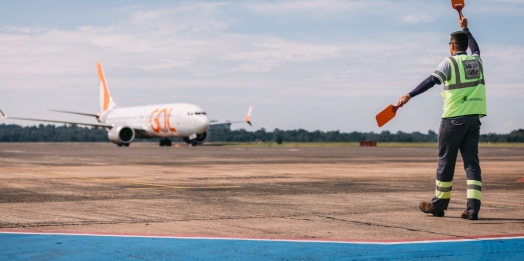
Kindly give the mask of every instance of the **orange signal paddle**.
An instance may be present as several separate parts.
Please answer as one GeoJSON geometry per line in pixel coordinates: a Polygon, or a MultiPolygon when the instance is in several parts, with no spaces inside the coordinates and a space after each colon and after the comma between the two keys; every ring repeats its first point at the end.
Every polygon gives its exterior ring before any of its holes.
{"type": "Polygon", "coordinates": [[[402,106],[396,106],[390,105],[378,114],[376,116],[376,120],[379,127],[381,127],[395,117],[396,113],[396,111],[402,106]]]}
{"type": "Polygon", "coordinates": [[[461,14],[462,9],[465,7],[465,3],[464,0],[451,0],[452,7],[457,10],[457,11],[459,14],[459,16],[463,16],[461,14]]]}

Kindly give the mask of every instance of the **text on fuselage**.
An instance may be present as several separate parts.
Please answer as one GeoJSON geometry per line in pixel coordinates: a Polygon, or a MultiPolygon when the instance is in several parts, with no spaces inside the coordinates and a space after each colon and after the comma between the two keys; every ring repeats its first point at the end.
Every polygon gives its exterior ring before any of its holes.
{"type": "Polygon", "coordinates": [[[156,133],[175,133],[176,129],[171,126],[171,117],[170,117],[172,109],[171,108],[168,112],[166,108],[162,108],[164,109],[157,109],[152,112],[150,116],[150,125],[152,130],[156,133]]]}

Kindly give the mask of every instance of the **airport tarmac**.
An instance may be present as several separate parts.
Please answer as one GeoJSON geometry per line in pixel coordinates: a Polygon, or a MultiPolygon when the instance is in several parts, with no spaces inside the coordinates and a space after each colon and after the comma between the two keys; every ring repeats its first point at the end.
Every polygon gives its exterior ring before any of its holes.
{"type": "Polygon", "coordinates": [[[524,234],[524,183],[518,181],[524,177],[524,146],[479,148],[483,174],[483,198],[479,221],[470,221],[459,218],[466,201],[466,184],[465,175],[461,162],[457,166],[450,207],[441,219],[422,213],[418,208],[419,202],[433,198],[437,151],[435,147],[292,147],[209,146],[160,148],[156,143],[134,143],[128,148],[120,148],[108,143],[0,143],[0,231],[98,233],[107,234],[213,236],[218,237],[382,241],[453,238],[462,239],[486,236],[524,234]]]}

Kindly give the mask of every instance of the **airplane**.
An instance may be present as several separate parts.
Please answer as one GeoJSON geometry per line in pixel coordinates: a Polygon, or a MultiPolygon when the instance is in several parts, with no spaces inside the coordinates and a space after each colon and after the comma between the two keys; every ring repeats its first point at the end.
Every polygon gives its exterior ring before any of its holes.
{"type": "Polygon", "coordinates": [[[214,125],[228,124],[241,122],[245,122],[251,125],[251,118],[252,106],[250,106],[247,114],[244,120],[240,121],[214,122],[209,121],[206,113],[201,107],[187,103],[175,103],[143,106],[127,107],[119,107],[113,100],[110,94],[100,62],[97,62],[97,71],[100,82],[99,94],[100,108],[100,112],[95,114],[57,110],[51,111],[94,117],[97,119],[98,123],[75,122],[54,120],[38,119],[14,117],[9,117],[0,109],[3,119],[10,119],[62,123],[72,126],[80,125],[95,128],[105,128],[108,132],[108,137],[110,141],[120,147],[127,147],[136,139],[161,138],[159,142],[159,146],[172,146],[171,138],[176,137],[182,138],[185,142],[191,146],[195,146],[207,142],[209,126],[214,125]]]}

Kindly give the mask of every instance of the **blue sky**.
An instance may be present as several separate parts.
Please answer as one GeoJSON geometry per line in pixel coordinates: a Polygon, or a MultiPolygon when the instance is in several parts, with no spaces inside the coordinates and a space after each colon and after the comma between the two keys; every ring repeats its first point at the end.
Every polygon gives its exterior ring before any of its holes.
{"type": "MultiPolygon", "coordinates": [[[[96,74],[96,62],[101,61],[113,99],[121,106],[133,106],[158,103],[189,102],[203,107],[211,119],[226,120],[242,119],[249,106],[253,105],[253,128],[240,124],[234,127],[255,130],[262,128],[353,131],[437,131],[442,111],[441,85],[411,100],[399,113],[395,119],[382,128],[376,127],[375,115],[426,78],[448,54],[449,34],[458,30],[457,13],[451,8],[450,1],[378,1],[324,1],[1,1],[0,9],[0,108],[12,116],[75,120],[90,120],[78,116],[57,114],[47,109],[57,109],[98,113],[98,80],[96,74]]],[[[521,71],[524,66],[524,0],[468,0],[464,12],[470,23],[469,27],[479,44],[484,64],[488,93],[488,117],[483,119],[482,132],[504,133],[524,127],[524,77],[521,71]]],[[[34,124],[30,122],[4,121],[5,123],[34,124]]]]}

